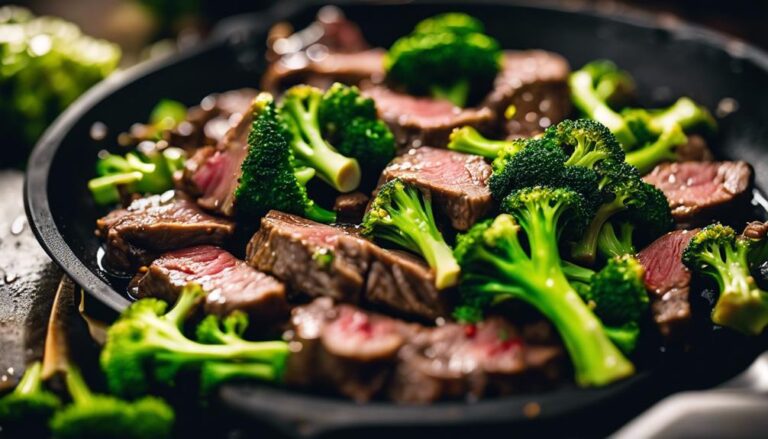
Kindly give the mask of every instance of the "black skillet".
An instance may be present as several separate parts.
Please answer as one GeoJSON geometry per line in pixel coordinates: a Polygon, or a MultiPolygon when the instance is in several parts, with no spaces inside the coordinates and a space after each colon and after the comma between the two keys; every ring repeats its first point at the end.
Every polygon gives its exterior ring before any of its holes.
{"type": "MultiPolygon", "coordinates": [[[[685,94],[723,115],[716,151],[721,158],[747,160],[755,167],[758,187],[768,187],[768,91],[768,56],[755,48],[704,29],[671,20],[660,21],[636,13],[484,1],[470,3],[398,2],[341,5],[348,17],[361,25],[366,38],[374,45],[386,47],[398,36],[407,33],[418,20],[444,10],[467,11],[483,20],[489,33],[510,49],[541,48],[564,54],[574,67],[598,57],[611,58],[636,76],[643,105],[661,105],[685,94]]],[[[223,22],[209,41],[190,51],[117,74],[95,87],[66,111],[43,136],[30,158],[25,189],[27,213],[36,235],[51,257],[79,284],[95,298],[117,312],[129,303],[124,293],[124,279],[110,277],[100,270],[97,258],[100,243],[93,233],[95,219],[102,213],[92,202],[85,184],[93,174],[97,150],[115,146],[115,136],[135,122],[143,120],[159,98],[167,97],[192,105],[211,92],[258,85],[263,68],[266,30],[277,20],[288,20],[299,28],[311,22],[319,5],[284,0],[267,13],[239,16],[223,22]],[[98,143],[88,135],[95,121],[110,128],[107,137],[98,143]]],[[[256,423],[266,423],[286,434],[303,436],[344,429],[350,436],[391,435],[393,428],[439,429],[442,435],[475,433],[505,425],[513,425],[515,434],[606,434],[661,396],[682,389],[711,386],[742,370],[755,353],[755,348],[744,348],[741,344],[715,339],[707,350],[678,357],[669,353],[641,362],[641,371],[633,378],[603,389],[584,390],[569,386],[554,391],[467,403],[447,402],[421,407],[404,407],[380,402],[360,405],[344,400],[254,385],[234,385],[223,388],[219,396],[228,412],[242,415],[256,423]]]]}

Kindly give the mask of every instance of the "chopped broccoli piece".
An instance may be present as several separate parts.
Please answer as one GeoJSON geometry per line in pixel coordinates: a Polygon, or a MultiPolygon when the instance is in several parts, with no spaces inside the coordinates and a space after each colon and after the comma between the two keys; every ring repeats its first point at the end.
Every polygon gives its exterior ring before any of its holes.
{"type": "Polygon", "coordinates": [[[640,326],[636,323],[632,322],[621,326],[616,327],[604,326],[605,332],[610,339],[624,354],[629,355],[635,351],[640,334],[640,326]]]}
{"type": "Polygon", "coordinates": [[[238,214],[250,216],[262,216],[271,209],[275,209],[304,216],[319,222],[328,223],[336,221],[336,214],[317,205],[307,194],[306,184],[316,174],[313,168],[298,165],[289,142],[289,137],[278,115],[271,95],[263,93],[256,98],[254,120],[248,139],[249,151],[241,166],[242,172],[240,182],[235,192],[238,214]]]}
{"type": "Polygon", "coordinates": [[[229,363],[212,361],[204,363],[201,369],[200,388],[203,395],[209,394],[215,389],[224,383],[236,380],[242,380],[268,382],[274,382],[281,379],[282,370],[271,365],[256,363],[229,363]]]}
{"type": "Polygon", "coordinates": [[[602,325],[566,278],[558,247],[558,235],[569,222],[583,223],[583,198],[574,191],[562,188],[532,187],[513,192],[503,202],[502,209],[508,213],[475,225],[468,233],[459,236],[455,254],[462,268],[461,289],[463,296],[463,306],[460,310],[463,315],[481,314],[481,310],[472,308],[489,305],[507,299],[523,300],[536,308],[555,326],[562,338],[574,366],[577,383],[581,386],[603,386],[634,373],[634,367],[610,341],[602,325]],[[525,237],[526,247],[518,236],[521,229],[525,237]]]}
{"type": "Polygon", "coordinates": [[[618,326],[637,321],[647,312],[649,301],[643,280],[645,269],[634,256],[630,255],[623,256],[609,259],[607,265],[601,270],[597,272],[592,280],[590,290],[586,299],[595,305],[594,311],[607,326],[618,326]]]}
{"type": "Polygon", "coordinates": [[[35,362],[28,367],[15,389],[0,400],[0,423],[5,431],[18,430],[47,425],[48,420],[61,405],[61,402],[57,396],[43,388],[43,381],[41,376],[42,366],[40,362],[35,362]]]}
{"type": "Polygon", "coordinates": [[[638,149],[631,151],[626,154],[626,161],[637,168],[641,174],[645,174],[649,172],[659,163],[667,161],[673,161],[677,159],[676,147],[687,142],[687,138],[679,124],[673,124],[663,131],[659,137],[654,141],[638,149]]]}
{"type": "Polygon", "coordinates": [[[377,113],[374,101],[370,98],[362,96],[358,87],[345,85],[337,82],[333,84],[323,95],[318,108],[318,120],[324,134],[332,137],[343,130],[344,126],[352,120],[359,118],[367,120],[372,120],[377,119],[377,113]]]}
{"type": "Polygon", "coordinates": [[[459,152],[481,156],[488,159],[496,159],[501,153],[503,149],[508,156],[513,155],[525,146],[525,140],[518,139],[514,140],[497,140],[487,139],[474,128],[470,126],[453,129],[447,148],[459,152]]]}
{"type": "Polygon", "coordinates": [[[436,15],[423,20],[416,25],[413,33],[428,34],[444,32],[448,32],[460,35],[465,35],[475,33],[484,33],[484,26],[482,22],[476,18],[463,13],[450,12],[436,15]]]}
{"type": "Polygon", "coordinates": [[[558,186],[562,184],[567,156],[560,146],[543,139],[532,139],[527,141],[525,146],[518,151],[503,150],[492,164],[493,172],[489,180],[489,189],[495,199],[501,200],[514,189],[538,185],[551,186],[558,186]]]}
{"type": "Polygon", "coordinates": [[[545,133],[545,138],[563,147],[568,155],[566,166],[584,167],[594,169],[602,160],[610,160],[618,162],[624,161],[624,153],[613,134],[601,123],[587,119],[580,119],[576,120],[566,120],[547,129],[545,133]]]}
{"type": "Polygon", "coordinates": [[[418,94],[429,94],[434,97],[448,100],[457,106],[463,107],[472,96],[480,96],[485,92],[493,81],[501,66],[501,51],[499,43],[494,39],[478,31],[468,32],[474,26],[461,24],[457,26],[447,25],[451,20],[443,19],[438,18],[422,26],[422,31],[416,31],[397,40],[391,47],[385,59],[385,67],[389,79],[406,86],[410,92],[418,94]],[[432,29],[425,33],[423,29],[432,29]]]}
{"type": "Polygon", "coordinates": [[[621,221],[618,226],[619,234],[617,235],[613,223],[609,221],[605,223],[600,231],[597,244],[598,252],[604,257],[609,258],[626,255],[633,255],[637,252],[633,242],[633,234],[635,227],[631,222],[621,221]]]}
{"type": "Polygon", "coordinates": [[[77,368],[70,366],[66,374],[66,385],[73,402],[55,414],[51,420],[51,430],[55,438],[78,438],[82,439],[93,438],[157,439],[170,437],[175,417],[173,409],[162,400],[154,397],[144,397],[132,402],[125,401],[111,396],[92,393],[77,368]]]}
{"type": "Polygon", "coordinates": [[[177,125],[185,120],[187,116],[187,107],[180,102],[168,99],[161,99],[155,106],[150,114],[149,122],[155,129],[158,135],[164,130],[172,129],[177,125]]]}
{"type": "Polygon", "coordinates": [[[106,343],[101,355],[101,366],[106,375],[110,390],[116,394],[129,396],[144,394],[154,381],[172,386],[178,372],[184,369],[197,369],[207,362],[239,363],[248,364],[255,363],[267,365],[281,370],[288,352],[287,344],[281,341],[253,342],[242,340],[238,335],[245,323],[240,316],[226,322],[223,330],[215,328],[215,323],[208,319],[198,335],[207,341],[219,340],[217,344],[206,344],[189,339],[181,330],[186,319],[205,294],[198,284],[188,284],[183,290],[175,305],[166,312],[166,303],[156,299],[143,299],[133,303],[108,330],[106,343]],[[222,338],[217,331],[222,332],[227,336],[222,338]]]}
{"type": "Polygon", "coordinates": [[[307,166],[316,170],[318,177],[340,192],[350,192],[358,187],[361,177],[361,171],[357,160],[341,154],[329,143],[323,137],[318,114],[323,98],[323,92],[317,88],[305,85],[298,85],[287,90],[283,96],[280,105],[280,117],[287,129],[289,136],[289,142],[295,157],[307,166]]]}
{"type": "Polygon", "coordinates": [[[749,270],[748,256],[751,246],[749,240],[742,237],[738,237],[733,229],[718,223],[705,227],[692,238],[683,254],[683,261],[690,269],[713,278],[718,284],[720,294],[712,312],[712,319],[716,324],[728,327],[749,335],[760,335],[768,323],[768,293],[758,287],[749,270]]]}
{"type": "Polygon", "coordinates": [[[435,286],[440,290],[454,285],[457,281],[460,269],[453,255],[452,250],[445,241],[435,222],[430,198],[423,195],[419,190],[397,178],[384,184],[379,190],[363,220],[363,233],[381,239],[389,241],[424,257],[429,265],[435,272],[435,286]]]}

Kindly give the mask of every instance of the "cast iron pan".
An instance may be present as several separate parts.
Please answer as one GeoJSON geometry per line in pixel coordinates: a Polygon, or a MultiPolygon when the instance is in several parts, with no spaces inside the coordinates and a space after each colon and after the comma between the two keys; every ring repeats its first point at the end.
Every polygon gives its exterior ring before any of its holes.
{"type": "MultiPolygon", "coordinates": [[[[768,187],[768,105],[768,56],[759,50],[709,31],[675,21],[661,22],[635,14],[477,1],[469,3],[341,4],[343,11],[362,27],[365,36],[373,45],[387,47],[397,36],[407,33],[418,20],[444,10],[463,10],[483,19],[489,33],[510,49],[540,48],[564,54],[574,67],[599,57],[611,58],[636,76],[643,105],[665,105],[678,96],[687,95],[715,110],[725,97],[738,104],[738,109],[722,119],[716,154],[723,158],[748,160],[755,168],[759,187],[768,187]]],[[[95,219],[104,213],[93,204],[85,184],[93,174],[98,150],[115,146],[115,136],[136,121],[145,120],[158,98],[171,98],[192,105],[211,92],[258,85],[263,68],[266,30],[277,20],[289,20],[299,28],[313,20],[319,4],[284,1],[267,13],[241,16],[223,22],[211,40],[193,50],[117,74],[95,87],[66,111],[43,136],[30,158],[25,191],[27,212],[36,235],[51,257],[95,298],[117,312],[130,303],[124,293],[125,280],[107,276],[99,267],[97,258],[100,242],[93,234],[95,219]],[[102,122],[110,129],[107,137],[100,143],[91,139],[88,132],[95,122],[102,122]]],[[[673,354],[652,355],[640,361],[641,372],[633,378],[603,389],[584,390],[569,386],[548,392],[474,402],[446,402],[424,407],[405,407],[384,403],[356,404],[345,400],[254,385],[233,385],[223,388],[219,396],[228,412],[241,414],[255,422],[266,423],[287,434],[304,436],[342,429],[352,435],[391,434],[391,428],[445,429],[442,433],[463,434],[514,423],[515,433],[577,432],[604,435],[659,397],[681,389],[712,386],[737,373],[755,356],[756,347],[714,338],[709,349],[677,357],[673,354]]]]}

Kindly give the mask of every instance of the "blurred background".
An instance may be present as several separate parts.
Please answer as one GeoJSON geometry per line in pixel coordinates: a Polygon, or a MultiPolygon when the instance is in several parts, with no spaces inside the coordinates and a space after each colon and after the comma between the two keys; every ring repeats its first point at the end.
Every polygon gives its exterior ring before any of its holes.
{"type": "MultiPolygon", "coordinates": [[[[22,167],[27,154],[40,135],[55,117],[89,87],[115,71],[148,59],[161,57],[195,44],[205,37],[220,19],[234,14],[256,11],[270,7],[276,0],[31,0],[14,3],[17,7],[0,5],[0,132],[7,151],[0,159],[0,164],[22,167]]],[[[755,0],[554,0],[549,3],[563,3],[575,6],[590,4],[615,12],[632,9],[656,13],[661,20],[681,19],[707,26],[768,49],[768,1],[755,0]]]]}

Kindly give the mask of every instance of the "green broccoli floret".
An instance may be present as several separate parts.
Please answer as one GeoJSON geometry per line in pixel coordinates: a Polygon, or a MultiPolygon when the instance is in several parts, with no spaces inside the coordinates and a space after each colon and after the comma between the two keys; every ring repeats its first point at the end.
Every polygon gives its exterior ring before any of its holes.
{"type": "Polygon", "coordinates": [[[637,252],[633,242],[633,235],[635,227],[632,223],[625,221],[620,221],[618,225],[619,235],[616,234],[616,228],[611,221],[607,221],[603,226],[599,233],[597,245],[598,252],[606,259],[619,256],[628,255],[633,255],[637,252]]]}
{"type": "Polygon", "coordinates": [[[633,108],[629,108],[622,111],[622,116],[627,120],[631,119],[640,132],[645,131],[656,137],[675,125],[679,125],[681,129],[687,132],[701,131],[707,133],[717,130],[717,124],[714,118],[708,110],[691,99],[686,97],[681,97],[672,105],[663,109],[652,109],[648,110],[633,108]]]}
{"type": "Polygon", "coordinates": [[[567,156],[560,146],[544,139],[529,139],[519,151],[503,150],[491,165],[493,171],[488,183],[491,194],[496,200],[501,200],[514,189],[538,185],[549,186],[560,186],[563,181],[567,156]]]}
{"type": "Polygon", "coordinates": [[[498,157],[503,149],[507,155],[513,155],[525,146],[526,140],[521,139],[509,140],[497,140],[487,139],[474,128],[470,126],[465,126],[460,128],[456,128],[452,131],[447,148],[459,152],[481,156],[488,159],[494,159],[498,157]]]}
{"type": "Polygon", "coordinates": [[[612,78],[621,77],[622,73],[612,62],[605,60],[598,60],[587,64],[570,75],[568,80],[573,103],[580,111],[590,118],[599,122],[606,126],[615,136],[624,149],[630,149],[637,143],[637,139],[630,127],[621,115],[612,109],[606,102],[607,96],[607,91],[597,91],[604,78],[612,78]]]}
{"type": "Polygon", "coordinates": [[[54,415],[50,425],[54,437],[63,439],[70,438],[94,438],[157,439],[170,437],[175,417],[173,409],[162,400],[154,397],[145,397],[129,402],[111,396],[92,393],[77,368],[70,366],[66,374],[66,385],[73,402],[54,415]]]}
{"type": "Polygon", "coordinates": [[[463,295],[464,315],[469,315],[472,306],[492,304],[507,299],[523,300],[537,309],[555,326],[562,338],[574,366],[577,383],[581,386],[603,386],[634,373],[634,367],[610,341],[600,322],[565,277],[558,246],[558,236],[569,222],[583,223],[583,198],[574,191],[562,188],[531,187],[514,192],[503,201],[502,209],[510,214],[501,214],[494,219],[479,223],[459,238],[455,253],[462,268],[461,289],[463,295]],[[527,245],[517,236],[521,228],[527,245]]]}
{"type": "Polygon", "coordinates": [[[57,396],[43,388],[43,381],[41,376],[42,366],[40,362],[35,362],[28,367],[15,389],[0,400],[0,426],[6,431],[29,428],[31,427],[47,425],[48,420],[61,405],[61,402],[57,396]]]}
{"type": "Polygon", "coordinates": [[[355,190],[359,185],[361,177],[361,171],[357,160],[341,154],[329,143],[324,138],[318,114],[323,98],[323,92],[317,88],[306,85],[298,85],[287,90],[281,99],[279,111],[281,119],[287,128],[289,136],[289,143],[296,158],[307,166],[316,170],[318,177],[340,192],[349,192],[355,190]]]}
{"type": "Polygon", "coordinates": [[[592,280],[590,290],[586,299],[595,305],[594,311],[606,325],[616,327],[629,323],[638,322],[648,309],[649,300],[643,280],[645,269],[633,255],[626,255],[609,259],[607,265],[601,270],[596,273],[592,280]]]}
{"type": "Polygon", "coordinates": [[[336,82],[322,95],[322,99],[318,108],[318,120],[324,134],[328,136],[334,136],[341,132],[346,124],[353,119],[360,118],[370,120],[377,119],[377,113],[374,101],[370,98],[361,95],[359,88],[355,86],[350,86],[336,82]]]}
{"type": "MultiPolygon", "coordinates": [[[[189,284],[183,290],[175,305],[166,312],[166,303],[156,299],[143,299],[133,303],[108,330],[106,343],[101,355],[101,366],[106,375],[110,390],[119,395],[139,395],[145,393],[154,381],[169,385],[173,384],[178,372],[184,369],[198,369],[206,362],[241,363],[248,364],[255,363],[268,365],[281,370],[288,352],[287,344],[281,341],[253,342],[242,340],[236,331],[245,322],[225,325],[226,338],[215,344],[205,344],[188,338],[182,331],[183,323],[205,293],[198,285],[189,284]]],[[[199,332],[210,340],[214,337],[213,324],[209,321],[199,332]]]]}
{"type": "Polygon", "coordinates": [[[480,32],[468,32],[471,26],[426,25],[422,28],[432,27],[432,32],[414,32],[399,39],[391,46],[385,59],[385,69],[390,80],[406,86],[412,94],[429,94],[437,98],[446,99],[462,108],[471,96],[481,96],[490,86],[501,67],[501,51],[499,43],[494,39],[480,32]]]}
{"type": "Polygon", "coordinates": [[[450,12],[436,15],[423,20],[416,25],[413,33],[427,34],[444,32],[448,32],[460,35],[484,32],[484,25],[480,20],[464,13],[450,12]]]}
{"type": "Polygon", "coordinates": [[[760,335],[768,323],[768,293],[757,286],[749,270],[748,255],[751,247],[749,240],[738,236],[732,228],[719,224],[713,224],[702,229],[690,241],[683,254],[683,261],[690,269],[713,278],[718,284],[720,294],[712,312],[712,319],[716,324],[728,327],[749,335],[760,335]]]}
{"type": "Polygon", "coordinates": [[[430,198],[423,195],[420,190],[395,178],[381,186],[363,220],[362,226],[364,234],[391,242],[422,256],[435,272],[435,287],[442,289],[455,285],[460,271],[451,249],[446,242],[436,224],[430,198]]]}
{"type": "Polygon", "coordinates": [[[635,351],[640,335],[640,326],[636,323],[632,322],[621,326],[613,327],[604,325],[604,330],[609,338],[624,354],[629,355],[635,351]]]}
{"type": "Polygon", "coordinates": [[[641,174],[645,174],[651,171],[657,164],[667,161],[674,161],[678,158],[676,150],[679,145],[685,144],[688,140],[679,124],[673,124],[667,128],[653,141],[637,149],[630,151],[626,154],[626,162],[636,167],[641,174]]]}
{"type": "Polygon", "coordinates": [[[262,93],[256,98],[253,124],[248,139],[249,151],[241,166],[242,171],[240,181],[235,193],[238,214],[258,217],[273,209],[304,216],[315,221],[326,223],[334,222],[337,218],[335,213],[322,208],[309,198],[306,187],[307,182],[315,175],[315,169],[305,166],[299,165],[293,153],[286,130],[277,113],[272,96],[266,93],[262,93]]]}
{"type": "Polygon", "coordinates": [[[548,128],[545,133],[544,138],[561,146],[568,156],[566,166],[584,167],[594,169],[602,160],[611,160],[617,162],[624,162],[624,152],[614,136],[605,125],[590,119],[580,119],[576,120],[565,120],[548,128]]]}
{"type": "Polygon", "coordinates": [[[658,189],[642,180],[634,167],[623,162],[605,162],[601,169],[602,180],[598,186],[607,200],[598,207],[586,231],[580,240],[574,243],[571,250],[571,256],[579,262],[590,264],[594,263],[597,253],[598,237],[605,223],[618,215],[625,215],[634,223],[641,223],[654,237],[668,230],[673,226],[673,221],[667,200],[663,194],[658,189]]]}

